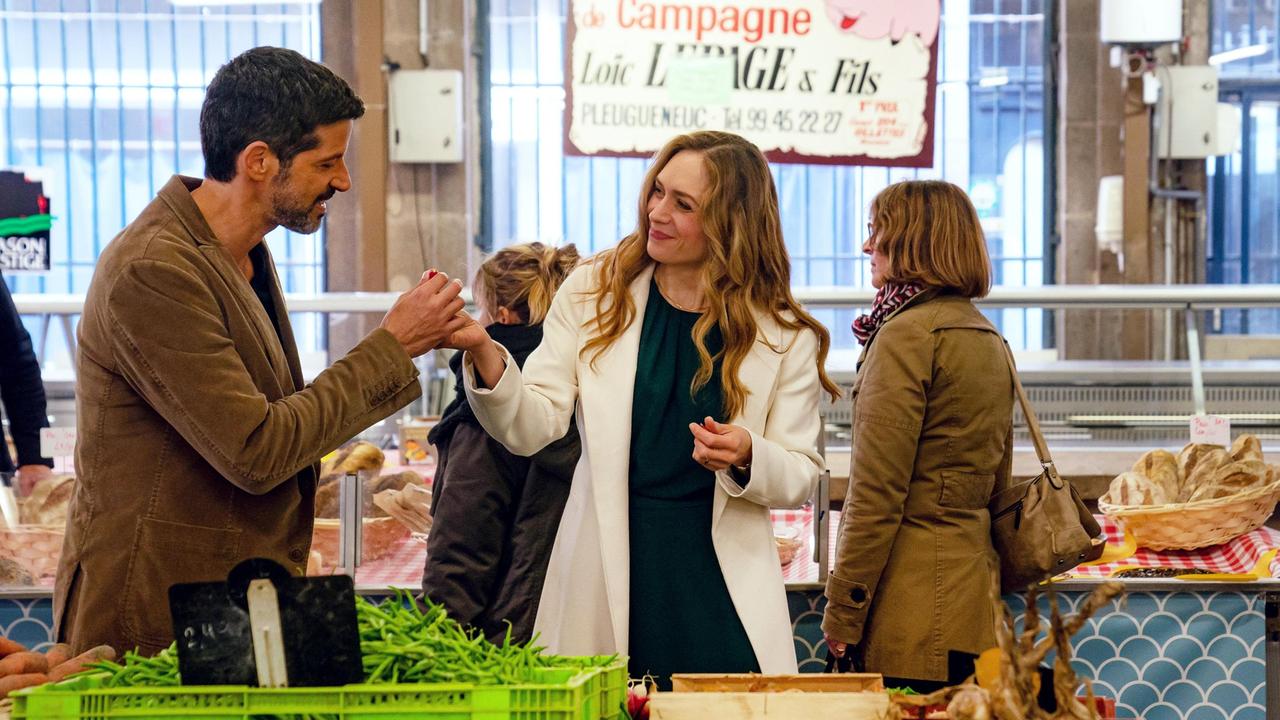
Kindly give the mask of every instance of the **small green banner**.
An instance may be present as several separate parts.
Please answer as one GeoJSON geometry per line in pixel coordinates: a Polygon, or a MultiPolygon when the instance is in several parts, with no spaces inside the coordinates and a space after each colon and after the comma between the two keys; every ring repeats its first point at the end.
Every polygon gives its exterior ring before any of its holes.
{"type": "Polygon", "coordinates": [[[42,232],[48,232],[51,228],[53,217],[47,213],[22,217],[0,219],[0,237],[7,237],[33,235],[42,232]]]}

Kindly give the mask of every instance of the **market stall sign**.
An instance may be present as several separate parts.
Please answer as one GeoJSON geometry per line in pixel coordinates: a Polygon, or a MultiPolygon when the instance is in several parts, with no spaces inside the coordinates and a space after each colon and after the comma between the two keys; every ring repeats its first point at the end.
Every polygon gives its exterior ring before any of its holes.
{"type": "Polygon", "coordinates": [[[1217,445],[1227,448],[1232,447],[1230,419],[1222,416],[1221,415],[1193,415],[1190,419],[1190,442],[1195,443],[1217,445]]]}
{"type": "Polygon", "coordinates": [[[932,164],[940,0],[658,0],[571,0],[566,75],[565,146],[570,155],[649,157],[675,135],[696,130],[721,130],[740,133],[758,145],[775,162],[924,167],[932,164]]]}
{"type": "Polygon", "coordinates": [[[44,272],[50,269],[50,231],[54,217],[50,213],[50,203],[37,172],[27,172],[0,170],[0,272],[44,272]]]}
{"type": "Polygon", "coordinates": [[[42,457],[51,458],[64,458],[73,456],[76,442],[76,427],[58,427],[56,428],[41,428],[40,433],[40,453],[42,457]]]}

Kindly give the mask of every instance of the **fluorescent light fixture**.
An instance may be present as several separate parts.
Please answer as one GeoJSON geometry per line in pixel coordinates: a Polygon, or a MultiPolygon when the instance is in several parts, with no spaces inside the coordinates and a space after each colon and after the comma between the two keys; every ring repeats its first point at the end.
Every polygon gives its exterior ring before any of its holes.
{"type": "Polygon", "coordinates": [[[1271,44],[1264,43],[1237,48],[1212,55],[1207,59],[1210,65],[1217,66],[1236,61],[1266,54],[1271,48],[1271,44]]]}
{"type": "Polygon", "coordinates": [[[1006,85],[1010,82],[1009,76],[1006,74],[1002,75],[996,75],[984,77],[979,80],[978,85],[981,87],[988,87],[986,88],[998,87],[1006,85]]]}

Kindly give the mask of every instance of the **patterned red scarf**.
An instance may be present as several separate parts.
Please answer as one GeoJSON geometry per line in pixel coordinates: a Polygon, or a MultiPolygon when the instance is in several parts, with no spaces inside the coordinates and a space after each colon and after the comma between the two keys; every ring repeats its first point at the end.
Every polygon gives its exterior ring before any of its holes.
{"type": "Polygon", "coordinates": [[[888,283],[877,292],[871,312],[857,317],[852,324],[852,331],[860,344],[865,345],[870,337],[888,317],[910,299],[926,288],[923,284],[914,282],[910,283],[888,283]]]}

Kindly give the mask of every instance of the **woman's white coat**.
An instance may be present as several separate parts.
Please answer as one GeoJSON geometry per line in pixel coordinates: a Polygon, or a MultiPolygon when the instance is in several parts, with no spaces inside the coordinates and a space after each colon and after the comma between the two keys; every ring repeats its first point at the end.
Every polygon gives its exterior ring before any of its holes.
{"type": "MultiPolygon", "coordinates": [[[[629,287],[638,312],[626,332],[593,363],[579,352],[591,333],[596,304],[587,296],[597,283],[597,267],[587,264],[573,272],[559,290],[544,324],[544,340],[521,371],[508,355],[505,373],[493,389],[477,389],[470,357],[464,358],[466,392],[472,409],[487,431],[515,454],[531,455],[565,434],[575,409],[583,449],[551,557],[534,628],[551,652],[574,655],[627,653],[629,620],[628,476],[632,405],[641,327],[653,268],[646,269],[629,287]]],[[[725,470],[718,473],[712,513],[712,540],[730,594],[764,674],[795,673],[797,662],[786,595],[768,509],[798,507],[810,499],[823,464],[815,446],[820,431],[817,338],[811,330],[786,330],[765,314],[756,313],[760,337],[742,364],[739,376],[750,394],[740,414],[729,421],[750,431],[753,451],[749,482],[742,488],[725,470]]]]}

